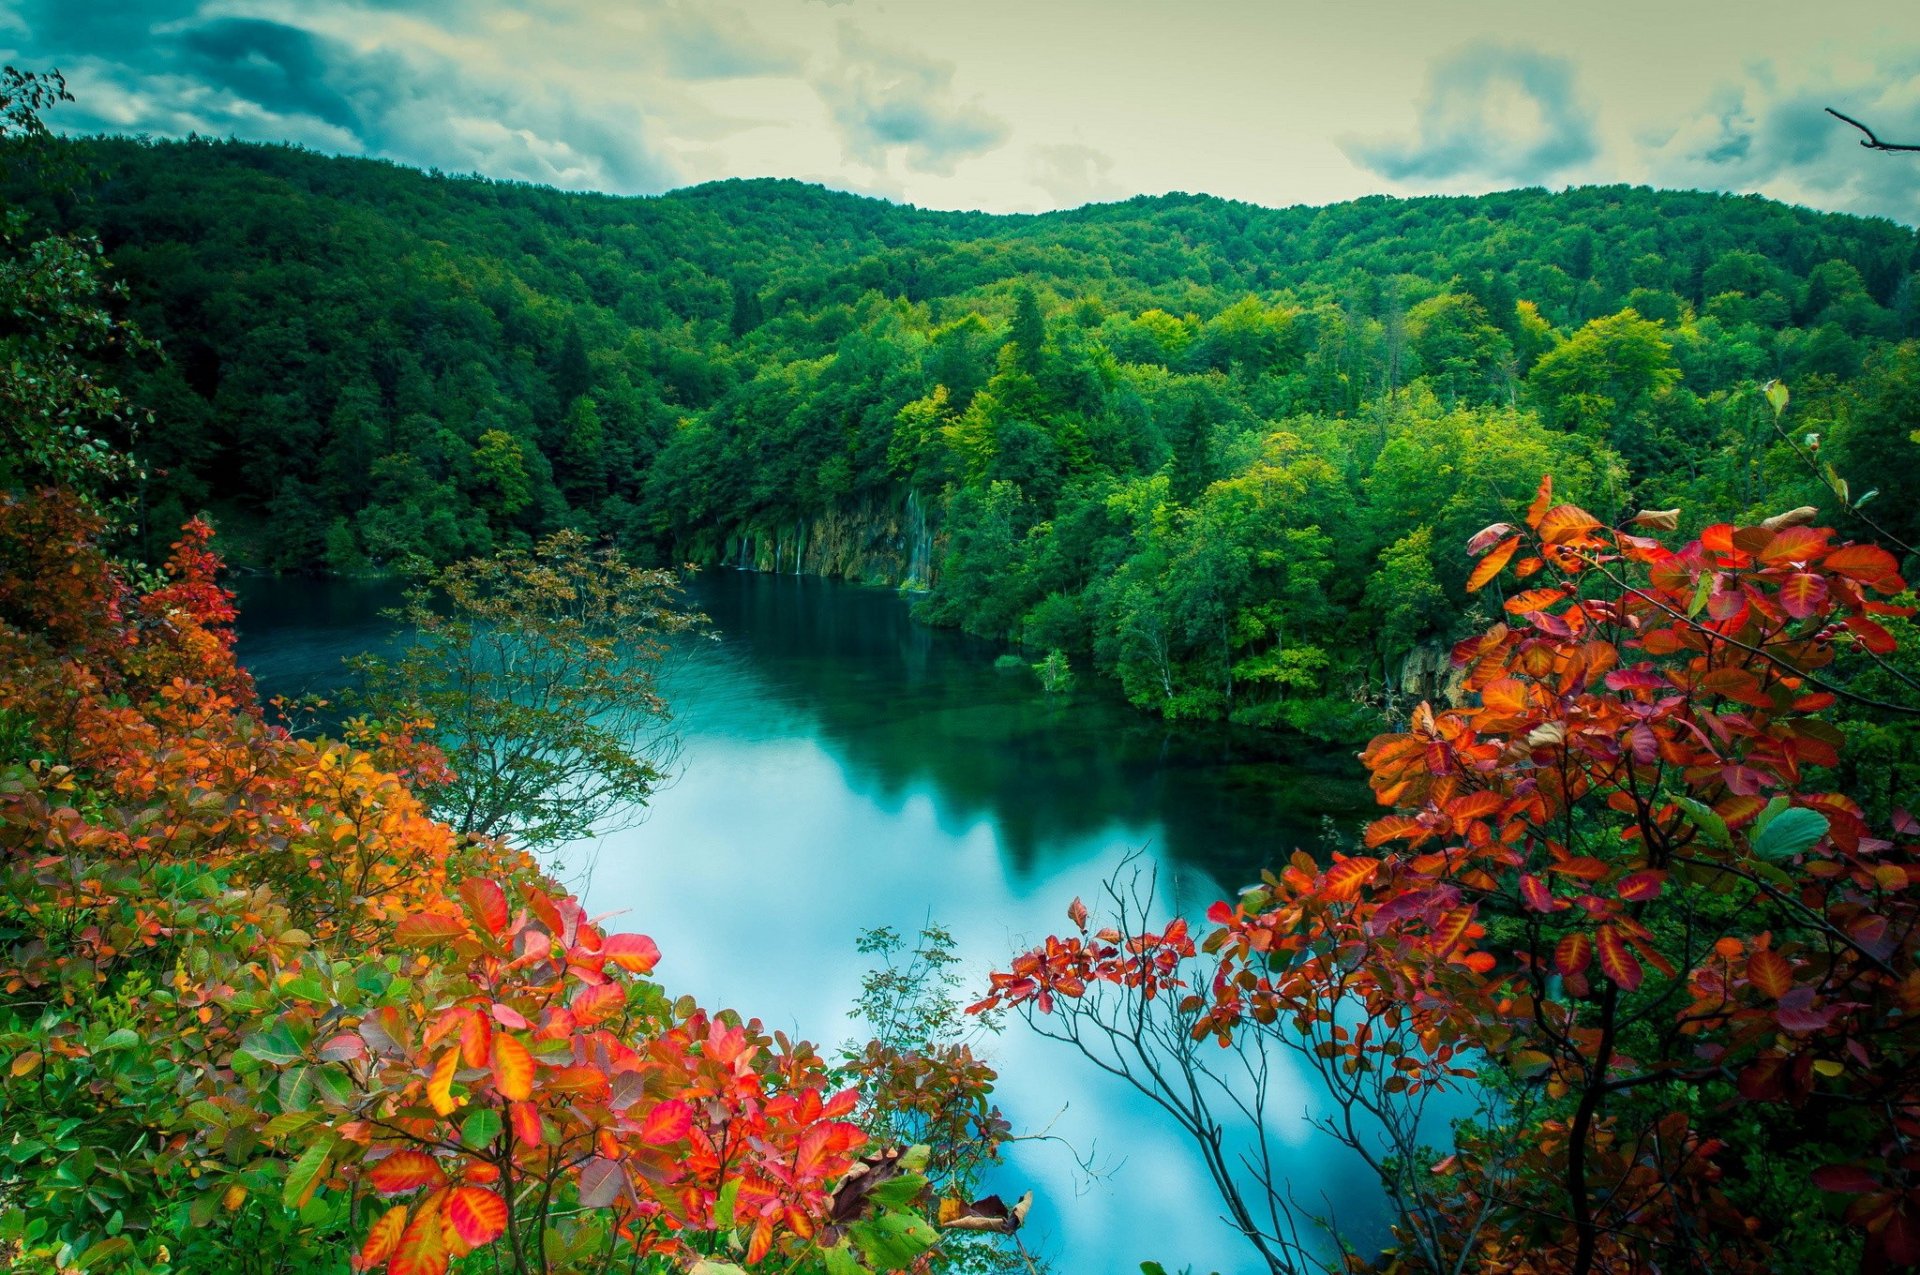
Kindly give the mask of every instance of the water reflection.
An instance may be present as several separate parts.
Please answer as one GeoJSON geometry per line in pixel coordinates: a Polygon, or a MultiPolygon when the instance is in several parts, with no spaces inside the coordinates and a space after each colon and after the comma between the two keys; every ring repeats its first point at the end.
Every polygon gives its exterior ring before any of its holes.
{"type": "MultiPolygon", "coordinates": [[[[1356,825],[1364,790],[1352,759],[1284,757],[1273,738],[1223,728],[1167,729],[1093,686],[1064,703],[1045,698],[1028,670],[995,668],[996,646],[914,624],[898,596],[824,581],[720,571],[700,579],[694,600],[713,619],[718,639],[684,644],[666,678],[686,741],[678,781],[657,796],[643,825],[561,851],[555,866],[599,912],[626,912],[620,923],[652,934],[666,955],[659,974],[671,987],[830,1044],[853,1034],[845,1015],[862,974],[852,943],[860,929],[884,924],[909,933],[931,917],[956,934],[972,986],[1009,954],[1062,925],[1068,899],[1089,895],[1133,853],[1179,907],[1196,908],[1319,835],[1322,816],[1356,825]]],[[[1009,1196],[1038,1188],[1029,1234],[1063,1274],[1135,1271],[1143,1258],[1228,1272],[1248,1268],[1240,1243],[1223,1228],[1199,1159],[1153,1106],[1065,1051],[1015,1028],[985,1044],[1002,1076],[1000,1099],[1017,1129],[1046,1130],[1057,1140],[1022,1144],[996,1186],[1009,1196]],[[1075,1166],[1076,1155],[1107,1171],[1092,1181],[1075,1166]]],[[[244,588],[241,654],[267,693],[324,689],[337,681],[338,660],[379,640],[391,589],[257,580],[244,588]]],[[[1378,1195],[1356,1161],[1309,1137],[1304,1120],[1319,1096],[1307,1076],[1289,1076],[1281,1109],[1304,1117],[1276,1135],[1303,1155],[1296,1181],[1346,1204],[1378,1195]]]]}

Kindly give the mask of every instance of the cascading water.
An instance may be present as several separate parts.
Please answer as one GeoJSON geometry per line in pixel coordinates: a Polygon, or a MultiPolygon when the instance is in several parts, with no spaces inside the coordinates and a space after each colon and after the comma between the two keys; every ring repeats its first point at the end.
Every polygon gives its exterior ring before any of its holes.
{"type": "Polygon", "coordinates": [[[926,512],[916,492],[909,490],[905,508],[906,534],[908,542],[908,567],[902,588],[923,591],[931,587],[930,571],[931,541],[928,531],[926,512]]]}

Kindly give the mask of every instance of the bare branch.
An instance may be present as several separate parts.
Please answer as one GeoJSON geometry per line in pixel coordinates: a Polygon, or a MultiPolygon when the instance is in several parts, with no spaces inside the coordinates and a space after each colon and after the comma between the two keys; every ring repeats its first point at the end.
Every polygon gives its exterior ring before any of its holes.
{"type": "Polygon", "coordinates": [[[1920,152],[1920,144],[1898,144],[1882,142],[1867,125],[1828,106],[1826,112],[1861,131],[1866,136],[1859,144],[1864,148],[1886,152],[1920,152]]]}

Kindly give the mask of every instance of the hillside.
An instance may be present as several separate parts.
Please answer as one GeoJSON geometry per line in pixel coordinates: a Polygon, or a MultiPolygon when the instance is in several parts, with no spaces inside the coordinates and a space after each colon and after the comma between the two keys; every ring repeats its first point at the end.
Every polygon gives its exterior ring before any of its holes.
{"type": "Polygon", "coordinates": [[[721,561],[933,586],[927,617],[1091,661],[1145,707],[1340,732],[1393,696],[1435,690],[1432,654],[1466,615],[1458,544],[1550,472],[1598,512],[1681,505],[1688,523],[1810,502],[1846,514],[1775,430],[1756,386],[1778,376],[1795,390],[1790,420],[1912,540],[1920,250],[1912,228],[1744,197],[1612,187],[1270,209],[1181,194],[1025,217],[923,211],[788,181],[727,181],[646,199],[580,195],[249,144],[97,139],[79,145],[96,174],[78,201],[34,207],[41,218],[99,233],[164,361],[132,370],[137,395],[156,415],[137,445],[156,469],[147,500],[155,527],[210,507],[266,567],[353,571],[419,556],[445,561],[571,524],[674,560],[721,561]]]}

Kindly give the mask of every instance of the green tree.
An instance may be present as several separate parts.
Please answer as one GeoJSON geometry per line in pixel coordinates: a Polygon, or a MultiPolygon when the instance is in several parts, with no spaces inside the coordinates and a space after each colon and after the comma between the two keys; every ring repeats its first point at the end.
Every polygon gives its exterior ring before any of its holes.
{"type": "Polygon", "coordinates": [[[609,830],[617,819],[637,820],[678,752],[668,706],[657,688],[657,671],[672,638],[698,628],[702,618],[681,608],[678,580],[672,573],[635,567],[614,550],[596,550],[579,533],[559,531],[530,549],[455,563],[409,592],[406,605],[392,616],[405,626],[397,655],[361,655],[354,663],[364,680],[363,708],[378,721],[426,720],[452,766],[452,781],[433,796],[435,809],[462,833],[509,837],[526,846],[547,846],[609,830]]]}

